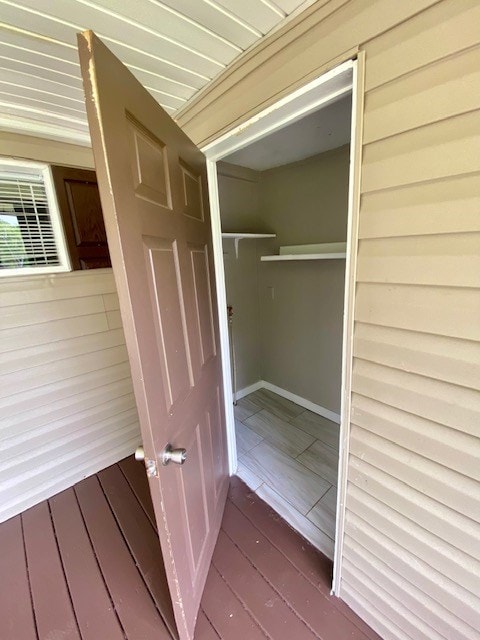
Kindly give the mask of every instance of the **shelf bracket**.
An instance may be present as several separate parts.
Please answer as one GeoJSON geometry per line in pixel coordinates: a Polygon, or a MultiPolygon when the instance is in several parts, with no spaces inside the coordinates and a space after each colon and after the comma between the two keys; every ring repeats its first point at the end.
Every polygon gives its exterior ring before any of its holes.
{"type": "Polygon", "coordinates": [[[239,251],[239,243],[242,238],[238,237],[237,236],[234,240],[235,253],[236,259],[238,259],[239,251]]]}

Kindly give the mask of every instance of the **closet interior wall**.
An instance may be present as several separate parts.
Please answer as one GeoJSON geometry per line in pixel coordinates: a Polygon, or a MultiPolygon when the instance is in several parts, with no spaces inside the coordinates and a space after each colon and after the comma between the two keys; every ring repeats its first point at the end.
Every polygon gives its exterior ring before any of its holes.
{"type": "Polygon", "coordinates": [[[278,253],[279,246],[320,242],[340,242],[346,240],[349,160],[349,145],[338,148],[300,161],[259,172],[226,163],[218,163],[219,191],[223,232],[239,231],[277,233],[277,238],[265,240],[241,240],[236,258],[233,239],[225,239],[223,243],[228,304],[234,307],[233,327],[236,357],[237,389],[243,389],[262,379],[336,413],[340,412],[342,333],[345,260],[274,262],[260,263],[260,255],[278,253]]]}

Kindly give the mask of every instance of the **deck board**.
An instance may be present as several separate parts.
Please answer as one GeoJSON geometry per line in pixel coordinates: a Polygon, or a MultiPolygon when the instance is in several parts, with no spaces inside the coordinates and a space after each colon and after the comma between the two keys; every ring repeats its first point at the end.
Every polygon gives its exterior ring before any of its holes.
{"type": "Polygon", "coordinates": [[[277,514],[271,509],[254,493],[246,489],[246,485],[238,478],[233,477],[230,484],[229,500],[238,507],[251,522],[270,540],[271,544],[277,547],[301,573],[324,593],[329,593],[331,584],[332,566],[331,561],[304,540],[277,514]]]}
{"type": "Polygon", "coordinates": [[[318,591],[291,563],[232,503],[227,503],[222,527],[236,545],[261,574],[304,622],[308,626],[321,638],[331,638],[341,629],[345,636],[352,640],[365,640],[365,635],[352,623],[341,615],[329,598],[319,596],[318,591]]]}
{"type": "MultiPolygon", "coordinates": [[[[144,467],[130,457],[0,525],[0,573],[8,577],[0,588],[0,639],[5,640],[97,640],[102,637],[111,640],[169,639],[174,636],[173,615],[144,467]]],[[[237,478],[232,478],[222,527],[205,588],[195,632],[195,640],[362,640],[379,640],[378,636],[341,601],[330,594],[332,563],[307,542],[237,478]]]]}
{"type": "Polygon", "coordinates": [[[159,613],[137,568],[134,560],[120,532],[109,508],[97,477],[93,476],[76,485],[75,491],[96,557],[121,624],[127,637],[149,640],[168,640],[170,635],[164,626],[159,613]]]}
{"type": "Polygon", "coordinates": [[[80,631],[83,640],[98,640],[98,638],[109,638],[109,640],[125,640],[125,635],[112,603],[90,542],[76,498],[74,490],[71,488],[53,497],[50,501],[54,525],[59,545],[60,552],[80,631]]]}
{"type": "Polygon", "coordinates": [[[256,622],[218,572],[216,568],[212,565],[209,572],[202,601],[202,610],[208,617],[220,638],[229,638],[229,640],[265,640],[265,635],[256,622]]]}
{"type": "Polygon", "coordinates": [[[129,484],[117,464],[97,474],[106,497],[141,574],[169,630],[175,631],[175,621],[164,568],[158,536],[144,510],[133,493],[129,489],[129,484]]]}
{"type": "Polygon", "coordinates": [[[34,606],[36,623],[39,637],[50,638],[62,638],[62,640],[82,640],[79,631],[59,553],[49,509],[48,502],[43,502],[22,514],[24,539],[32,599],[34,606]]]}
{"type": "Polygon", "coordinates": [[[251,563],[247,557],[242,554],[225,532],[221,529],[213,558],[213,564],[243,605],[270,638],[300,638],[307,640],[312,640],[316,637],[308,628],[271,585],[251,563]]]}
{"type": "Polygon", "coordinates": [[[23,537],[21,516],[17,516],[3,523],[0,528],[0,573],[3,585],[0,601],[0,621],[1,626],[0,637],[4,640],[35,640],[37,636],[29,585],[23,537]]]}
{"type": "Polygon", "coordinates": [[[137,463],[132,456],[121,461],[118,465],[130,485],[132,490],[148,517],[155,530],[157,530],[153,506],[146,477],[144,472],[143,465],[137,463]]]}
{"type": "Polygon", "coordinates": [[[218,635],[208,619],[202,609],[201,609],[198,616],[197,621],[195,632],[195,640],[219,640],[220,636],[218,635]]]}

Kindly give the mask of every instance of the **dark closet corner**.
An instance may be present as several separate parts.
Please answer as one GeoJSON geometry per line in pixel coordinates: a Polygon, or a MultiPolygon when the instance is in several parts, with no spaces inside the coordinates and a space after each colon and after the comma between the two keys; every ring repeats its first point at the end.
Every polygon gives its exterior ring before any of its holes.
{"type": "Polygon", "coordinates": [[[52,166],[51,168],[58,204],[64,227],[72,266],[73,270],[81,270],[111,267],[111,263],[95,171],[61,166],[52,166]]]}

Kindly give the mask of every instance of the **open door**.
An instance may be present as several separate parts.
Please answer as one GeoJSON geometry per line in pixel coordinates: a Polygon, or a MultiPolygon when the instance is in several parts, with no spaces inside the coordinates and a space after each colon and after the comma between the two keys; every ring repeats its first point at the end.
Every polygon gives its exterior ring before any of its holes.
{"type": "Polygon", "coordinates": [[[90,30],[79,35],[79,49],[93,149],[110,251],[118,292],[141,428],[146,466],[167,576],[180,639],[192,639],[199,605],[221,521],[228,485],[227,455],[218,326],[215,310],[215,295],[205,161],[203,155],[133,76],[90,30]]]}

